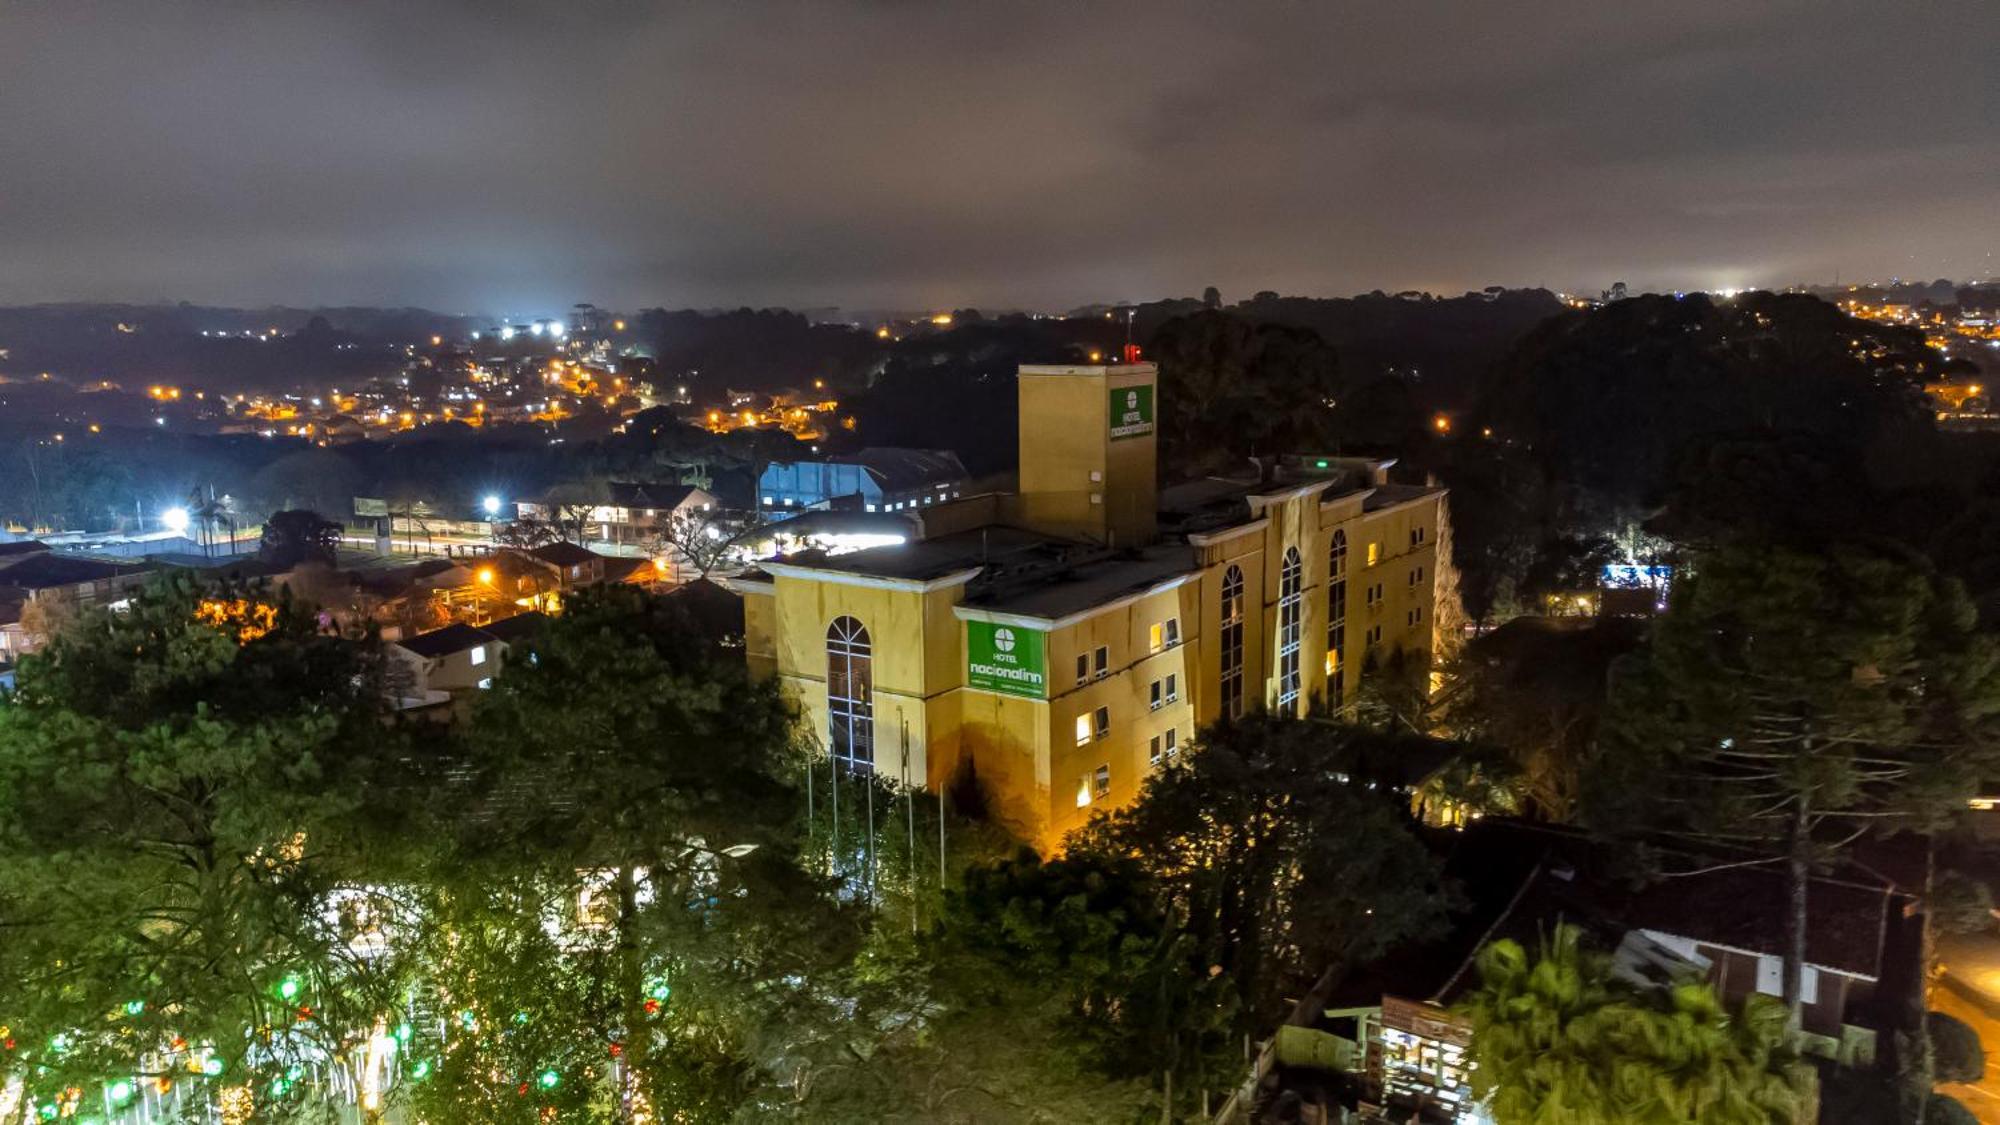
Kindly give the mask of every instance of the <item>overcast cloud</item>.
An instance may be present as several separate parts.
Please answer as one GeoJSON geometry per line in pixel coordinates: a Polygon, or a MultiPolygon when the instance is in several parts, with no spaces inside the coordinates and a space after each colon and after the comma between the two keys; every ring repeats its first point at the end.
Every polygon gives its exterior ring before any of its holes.
{"type": "Polygon", "coordinates": [[[1263,289],[1334,296],[1374,288],[1455,292],[1494,283],[1599,289],[1618,279],[1653,288],[2000,274],[2000,5],[1988,0],[1941,3],[1498,3],[1081,4],[429,2],[288,4],[0,0],[0,303],[86,299],[426,305],[451,310],[533,314],[588,299],[602,304],[1061,307],[1088,301],[1263,289]]]}

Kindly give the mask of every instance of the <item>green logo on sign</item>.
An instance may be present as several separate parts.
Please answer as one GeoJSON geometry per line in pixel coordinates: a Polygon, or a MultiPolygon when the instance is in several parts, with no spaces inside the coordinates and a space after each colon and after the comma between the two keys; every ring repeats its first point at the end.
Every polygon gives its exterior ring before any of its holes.
{"type": "Polygon", "coordinates": [[[1145,436],[1154,433],[1154,386],[1145,385],[1111,389],[1109,395],[1110,439],[1115,440],[1145,436]]]}
{"type": "Polygon", "coordinates": [[[1046,697],[1045,633],[1019,626],[967,621],[968,657],[967,678],[969,686],[998,693],[1039,699],[1046,697]]]}

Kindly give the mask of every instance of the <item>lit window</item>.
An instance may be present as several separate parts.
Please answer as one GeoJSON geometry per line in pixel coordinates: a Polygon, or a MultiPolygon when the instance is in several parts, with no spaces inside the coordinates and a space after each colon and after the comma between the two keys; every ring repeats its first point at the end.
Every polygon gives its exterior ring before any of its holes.
{"type": "Polygon", "coordinates": [[[865,511],[872,513],[877,511],[877,506],[871,503],[865,506],[865,511]]]}
{"type": "Polygon", "coordinates": [[[481,665],[485,663],[487,656],[486,647],[483,645],[478,645],[470,648],[470,663],[475,666],[481,665]]]}
{"type": "Polygon", "coordinates": [[[1088,807],[1092,799],[1091,776],[1088,772],[1080,776],[1076,799],[1076,807],[1081,808],[1088,807]]]}
{"type": "Polygon", "coordinates": [[[1110,731],[1110,723],[1109,708],[1107,706],[1097,708],[1094,714],[1095,726],[1095,735],[1098,740],[1108,738],[1110,731]]]}
{"type": "Polygon", "coordinates": [[[1155,623],[1149,629],[1149,646],[1152,652],[1157,652],[1163,649],[1166,643],[1165,628],[1164,623],[1155,623]]]}
{"type": "Polygon", "coordinates": [[[858,620],[844,615],[831,624],[827,633],[829,748],[835,762],[857,772],[872,772],[874,764],[872,688],[872,644],[867,630],[858,620]]]}
{"type": "Polygon", "coordinates": [[[775,497],[768,495],[762,496],[762,503],[766,506],[772,506],[775,502],[775,497]]]}
{"type": "Polygon", "coordinates": [[[1380,543],[1372,541],[1367,544],[1366,557],[1366,565],[1372,567],[1379,563],[1381,556],[1381,550],[1380,543]]]}
{"type": "Polygon", "coordinates": [[[1297,548],[1288,548],[1283,559],[1278,607],[1279,629],[1279,686],[1277,706],[1282,713],[1295,711],[1301,692],[1300,655],[1302,624],[1302,598],[1303,567],[1297,548]]]}
{"type": "Polygon", "coordinates": [[[1094,652],[1094,673],[1096,677],[1101,678],[1109,674],[1109,651],[1108,646],[1099,646],[1094,652]]]}
{"type": "Polygon", "coordinates": [[[480,689],[490,689],[493,683],[491,676],[478,681],[477,686],[480,689]]]}
{"type": "Polygon", "coordinates": [[[1091,740],[1092,730],[1090,716],[1086,715],[1079,715],[1075,720],[1076,734],[1076,742],[1078,746],[1087,745],[1091,740]]]}

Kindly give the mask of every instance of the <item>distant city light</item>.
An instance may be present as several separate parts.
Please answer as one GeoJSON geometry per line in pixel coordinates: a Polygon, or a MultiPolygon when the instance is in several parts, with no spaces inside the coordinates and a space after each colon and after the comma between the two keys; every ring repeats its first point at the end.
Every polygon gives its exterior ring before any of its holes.
{"type": "Polygon", "coordinates": [[[494,495],[487,495],[482,502],[482,507],[489,516],[497,515],[501,507],[501,501],[499,497],[494,495]]]}
{"type": "Polygon", "coordinates": [[[177,533],[184,532],[189,525],[189,514],[184,508],[176,507],[166,510],[162,515],[162,523],[167,529],[177,533]]]}

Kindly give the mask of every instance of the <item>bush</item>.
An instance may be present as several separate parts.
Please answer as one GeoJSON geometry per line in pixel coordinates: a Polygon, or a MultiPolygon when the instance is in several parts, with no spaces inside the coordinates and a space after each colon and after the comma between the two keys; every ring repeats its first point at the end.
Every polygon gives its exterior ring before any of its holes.
{"type": "Polygon", "coordinates": [[[1934,1057],[1934,1075],[1937,1082],[1977,1082],[1983,1077],[1985,1066],[1984,1050],[1977,1032],[1963,1021],[1942,1013],[1933,1011],[1929,1013],[1928,1024],[1934,1057]]]}
{"type": "Polygon", "coordinates": [[[1979,1118],[1957,1100],[1943,1094],[1932,1094],[1926,1106],[1925,1121],[1927,1125],[1978,1125],[1979,1118]]]}

